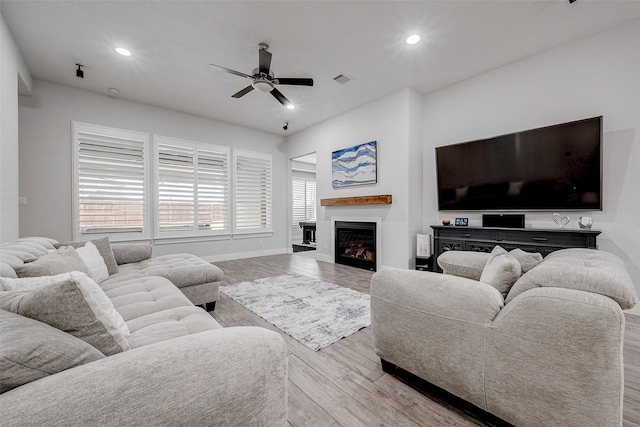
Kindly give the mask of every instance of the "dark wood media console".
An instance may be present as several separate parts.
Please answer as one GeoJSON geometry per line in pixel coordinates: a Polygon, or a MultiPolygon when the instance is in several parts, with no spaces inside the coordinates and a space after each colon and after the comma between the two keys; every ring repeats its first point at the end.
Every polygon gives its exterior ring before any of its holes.
{"type": "Polygon", "coordinates": [[[499,245],[508,251],[518,248],[528,252],[538,252],[545,256],[554,251],[567,248],[597,248],[596,238],[601,232],[597,230],[577,229],[541,229],[527,228],[467,227],[445,226],[434,225],[430,227],[434,230],[433,239],[433,261],[431,265],[432,271],[442,272],[435,261],[440,254],[449,250],[457,250],[483,252],[490,252],[495,245],[499,245]]]}

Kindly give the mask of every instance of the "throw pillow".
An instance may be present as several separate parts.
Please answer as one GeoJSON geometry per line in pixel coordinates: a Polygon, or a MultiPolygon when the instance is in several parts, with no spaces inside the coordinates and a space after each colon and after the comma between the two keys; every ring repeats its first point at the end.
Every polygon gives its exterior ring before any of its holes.
{"type": "MultiPolygon", "coordinates": [[[[112,249],[109,239],[109,237],[103,237],[103,238],[91,240],[92,243],[96,246],[106,265],[109,275],[115,274],[118,272],[118,268],[112,249]]],[[[60,242],[53,245],[57,248],[64,246],[72,246],[77,249],[78,248],[84,246],[86,242],[82,241],[69,241],[67,242],[60,242]]]]}
{"type": "Polygon", "coordinates": [[[83,261],[86,267],[88,276],[97,282],[101,282],[109,277],[108,270],[103,258],[99,252],[95,244],[89,241],[83,246],[75,250],[83,261]]]}
{"type": "Polygon", "coordinates": [[[521,266],[522,274],[526,273],[542,261],[544,259],[540,253],[532,253],[524,251],[518,248],[519,249],[513,249],[508,253],[517,259],[521,266]]]}
{"type": "Polygon", "coordinates": [[[150,258],[152,254],[152,250],[151,246],[147,245],[126,244],[124,245],[114,245],[112,248],[117,264],[121,265],[122,264],[133,263],[143,261],[150,258]]]}
{"type": "Polygon", "coordinates": [[[79,339],[41,322],[13,313],[4,310],[0,310],[0,366],[0,394],[11,389],[61,371],[106,357],[102,353],[87,343],[79,339]]]}
{"type": "Polygon", "coordinates": [[[516,259],[500,246],[495,246],[490,255],[490,257],[485,266],[479,281],[491,285],[499,291],[505,296],[513,285],[521,275],[521,268],[520,264],[516,259]]]}
{"type": "Polygon", "coordinates": [[[0,284],[5,291],[29,291],[43,286],[48,285],[64,280],[69,279],[71,273],[63,273],[52,276],[46,276],[22,278],[0,278],[0,284]]]}
{"type": "Polygon", "coordinates": [[[67,272],[76,271],[86,272],[86,268],[82,260],[73,247],[64,247],[57,250],[53,253],[43,256],[32,262],[27,263],[15,269],[18,277],[28,277],[49,276],[67,272]]]}
{"type": "Polygon", "coordinates": [[[118,326],[92,294],[96,290],[91,288],[88,281],[82,281],[72,277],[67,279],[29,291],[10,291],[0,293],[0,308],[46,323],[60,330],[81,339],[107,355],[111,355],[130,349],[124,334],[119,330],[118,326]]]}
{"type": "Polygon", "coordinates": [[[30,278],[20,278],[16,279],[4,278],[0,278],[0,286],[6,291],[29,291],[65,280],[72,279],[76,280],[83,285],[117,326],[118,330],[127,338],[130,334],[129,329],[120,313],[116,311],[111,301],[98,284],[92,279],[82,272],[71,272],[52,276],[46,276],[30,278]]]}

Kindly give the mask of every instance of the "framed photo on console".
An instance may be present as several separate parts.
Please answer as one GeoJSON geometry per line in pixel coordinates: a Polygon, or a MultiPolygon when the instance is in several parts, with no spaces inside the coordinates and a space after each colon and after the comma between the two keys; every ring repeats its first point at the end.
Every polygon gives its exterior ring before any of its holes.
{"type": "Polygon", "coordinates": [[[468,218],[455,218],[455,226],[468,226],[468,218]]]}

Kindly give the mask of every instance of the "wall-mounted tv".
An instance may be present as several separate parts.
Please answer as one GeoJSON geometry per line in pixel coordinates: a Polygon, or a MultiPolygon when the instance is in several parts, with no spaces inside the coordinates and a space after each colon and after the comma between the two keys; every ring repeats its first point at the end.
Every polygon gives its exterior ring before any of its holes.
{"type": "Polygon", "coordinates": [[[436,147],[437,182],[439,210],[474,211],[527,211],[602,210],[602,116],[591,118],[484,139],[445,146],[436,147]]]}

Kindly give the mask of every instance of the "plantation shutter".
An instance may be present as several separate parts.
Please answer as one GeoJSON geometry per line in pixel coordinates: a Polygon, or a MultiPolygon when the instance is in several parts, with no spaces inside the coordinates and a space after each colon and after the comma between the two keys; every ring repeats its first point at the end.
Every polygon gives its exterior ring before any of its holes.
{"type": "Polygon", "coordinates": [[[158,237],[183,237],[230,233],[229,204],[229,149],[208,144],[181,140],[154,135],[156,172],[154,187],[156,191],[156,228],[158,237]]]}
{"type": "Polygon", "coordinates": [[[300,222],[316,220],[316,182],[298,178],[293,178],[292,181],[293,209],[293,225],[296,225],[300,222]]]}
{"type": "Polygon", "coordinates": [[[147,237],[146,213],[146,160],[149,135],[141,133],[80,123],[72,121],[72,128],[74,151],[74,234],[76,238],[85,235],[120,233],[123,238],[125,233],[132,233],[136,238],[147,237]]]}
{"type": "Polygon", "coordinates": [[[201,230],[214,230],[221,231],[230,229],[229,205],[229,192],[228,151],[213,151],[205,149],[198,149],[197,152],[198,165],[197,170],[197,178],[198,228],[201,230]]]}
{"type": "Polygon", "coordinates": [[[306,191],[305,196],[306,206],[305,216],[307,221],[316,221],[316,182],[312,181],[306,181],[306,185],[305,189],[306,191]]]}
{"type": "Polygon", "coordinates": [[[304,180],[294,178],[292,181],[293,211],[293,218],[292,216],[293,225],[296,225],[300,222],[306,221],[306,202],[305,189],[306,185],[304,180]]]}
{"type": "Polygon", "coordinates": [[[193,231],[195,227],[195,187],[194,152],[193,147],[186,147],[164,143],[156,144],[157,190],[157,222],[159,231],[193,231]]]}
{"type": "Polygon", "coordinates": [[[235,155],[235,232],[272,231],[272,163],[270,155],[236,150],[235,155]]]}

